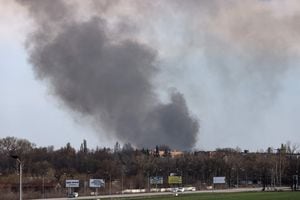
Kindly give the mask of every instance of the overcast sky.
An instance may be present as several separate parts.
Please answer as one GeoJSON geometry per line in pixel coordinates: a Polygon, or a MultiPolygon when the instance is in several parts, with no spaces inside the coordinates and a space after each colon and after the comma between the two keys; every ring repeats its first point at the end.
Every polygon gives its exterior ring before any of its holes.
{"type": "MultiPolygon", "coordinates": [[[[105,20],[112,34],[111,38],[135,40],[155,50],[157,56],[156,60],[158,71],[153,80],[154,90],[161,102],[168,102],[169,91],[175,88],[184,96],[189,111],[193,117],[198,120],[200,125],[194,149],[210,150],[220,147],[238,147],[255,151],[269,147],[277,147],[282,143],[289,141],[296,144],[300,144],[300,78],[300,47],[300,4],[298,0],[282,1],[263,0],[253,1],[191,1],[113,1],[112,5],[99,0],[94,5],[78,3],[75,17],[78,22],[86,21],[95,15],[105,20]]],[[[27,8],[9,0],[0,0],[0,89],[1,93],[0,104],[0,137],[12,136],[27,139],[39,146],[47,146],[54,145],[57,149],[69,142],[78,149],[84,138],[90,147],[103,146],[112,146],[117,141],[122,142],[122,137],[102,127],[93,120],[89,120],[84,114],[67,106],[60,96],[53,94],[52,85],[45,80],[38,78],[33,66],[28,60],[30,53],[26,47],[28,37],[36,25],[27,8]]]]}

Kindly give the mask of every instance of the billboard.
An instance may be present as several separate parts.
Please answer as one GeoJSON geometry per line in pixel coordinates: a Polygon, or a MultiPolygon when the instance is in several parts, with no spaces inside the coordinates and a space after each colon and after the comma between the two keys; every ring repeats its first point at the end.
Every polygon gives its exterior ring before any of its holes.
{"type": "Polygon", "coordinates": [[[90,179],[89,182],[89,186],[95,188],[105,187],[105,183],[104,179],[90,179]]]}
{"type": "Polygon", "coordinates": [[[225,177],[213,177],[213,183],[216,184],[225,184],[225,177]]]}
{"type": "Polygon", "coordinates": [[[168,183],[171,184],[182,184],[182,177],[180,176],[168,176],[168,183]]]}
{"type": "Polygon", "coordinates": [[[155,184],[153,185],[159,184],[163,184],[163,177],[161,176],[153,176],[155,177],[150,177],[150,184],[155,184]]]}
{"type": "Polygon", "coordinates": [[[79,187],[79,180],[75,180],[71,179],[73,180],[68,180],[64,181],[66,182],[66,187],[68,188],[72,188],[79,187]]]}

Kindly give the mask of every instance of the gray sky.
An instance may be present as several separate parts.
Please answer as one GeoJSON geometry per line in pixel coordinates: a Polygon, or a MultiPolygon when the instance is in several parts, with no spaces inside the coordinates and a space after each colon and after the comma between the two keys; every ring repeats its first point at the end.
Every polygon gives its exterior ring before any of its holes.
{"type": "MultiPolygon", "coordinates": [[[[156,62],[158,70],[153,81],[153,90],[160,102],[169,102],[170,91],[174,88],[183,94],[188,108],[192,116],[200,121],[195,148],[208,150],[220,147],[238,147],[254,150],[265,149],[270,146],[276,147],[285,142],[300,143],[299,133],[300,99],[299,37],[300,3],[295,1],[232,1],[184,1],[114,1],[112,5],[106,4],[102,0],[93,5],[79,3],[74,17],[78,22],[85,21],[96,15],[106,21],[113,41],[131,39],[148,46],[157,52],[156,62]]],[[[111,146],[119,139],[117,134],[111,133],[77,110],[70,109],[49,87],[48,81],[37,79],[37,74],[28,60],[29,54],[24,46],[27,36],[33,31],[36,24],[25,9],[12,1],[0,0],[0,90],[2,94],[0,101],[0,137],[13,136],[28,139],[40,146],[53,145],[58,148],[69,142],[78,148],[83,139],[87,139],[89,146],[111,146]]]]}

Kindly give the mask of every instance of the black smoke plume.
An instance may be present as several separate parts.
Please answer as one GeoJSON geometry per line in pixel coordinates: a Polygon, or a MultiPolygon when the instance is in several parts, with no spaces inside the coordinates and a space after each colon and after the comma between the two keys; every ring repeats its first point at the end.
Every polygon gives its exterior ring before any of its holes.
{"type": "Polygon", "coordinates": [[[123,39],[123,35],[128,34],[128,21],[118,25],[125,25],[116,32],[112,33],[106,21],[100,14],[83,20],[78,20],[78,15],[74,14],[77,9],[75,5],[69,5],[63,1],[42,0],[44,1],[25,0],[19,2],[27,7],[36,24],[34,31],[28,38],[27,42],[30,62],[39,78],[47,81],[54,92],[64,103],[67,107],[93,119],[110,134],[114,135],[117,139],[134,144],[138,147],[152,147],[156,145],[165,144],[173,148],[190,149],[194,146],[199,126],[197,121],[190,115],[183,95],[176,91],[171,92],[169,103],[162,103],[156,94],[154,80],[159,70],[157,51],[132,37],[123,39]]]}

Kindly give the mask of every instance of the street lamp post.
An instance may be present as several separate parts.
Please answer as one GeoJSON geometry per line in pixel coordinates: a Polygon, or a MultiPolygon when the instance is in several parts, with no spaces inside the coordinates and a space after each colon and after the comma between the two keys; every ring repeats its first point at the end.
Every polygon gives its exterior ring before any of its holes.
{"type": "Polygon", "coordinates": [[[150,192],[150,172],[148,170],[147,176],[147,180],[148,192],[150,192]]]}
{"type": "Polygon", "coordinates": [[[19,177],[20,181],[20,186],[19,184],[20,188],[20,200],[22,200],[22,166],[23,168],[22,164],[23,165],[19,157],[20,156],[15,155],[11,155],[11,157],[15,159],[19,164],[19,171],[20,169],[19,173],[20,179],[19,177]]]}
{"type": "Polygon", "coordinates": [[[86,173],[86,175],[84,185],[84,193],[86,196],[88,192],[88,188],[90,176],[90,172],[89,169],[86,173]]]}
{"type": "Polygon", "coordinates": [[[281,156],[282,152],[282,148],[278,148],[277,150],[276,148],[278,155],[279,153],[279,185],[281,188],[282,176],[282,168],[281,164],[282,166],[281,156]]]}
{"type": "Polygon", "coordinates": [[[45,199],[45,182],[44,178],[45,180],[45,176],[43,173],[42,178],[42,189],[43,199],[45,199]]]}
{"type": "Polygon", "coordinates": [[[124,182],[123,177],[123,171],[122,169],[121,180],[121,194],[123,194],[123,180],[124,182]]]}
{"type": "Polygon", "coordinates": [[[111,172],[107,171],[105,171],[105,173],[108,177],[109,175],[109,195],[113,194],[112,193],[112,183],[111,172]]]}
{"type": "Polygon", "coordinates": [[[298,171],[299,166],[298,162],[299,154],[295,157],[297,158],[296,167],[296,171],[297,181],[296,186],[296,190],[298,190],[299,186],[299,169],[298,171]]]}
{"type": "Polygon", "coordinates": [[[111,172],[109,175],[110,180],[110,184],[109,191],[110,195],[112,195],[112,185],[111,172]]]}
{"type": "Polygon", "coordinates": [[[239,168],[237,166],[237,173],[236,171],[237,175],[237,181],[236,179],[237,183],[237,189],[239,186],[239,168]]]}

